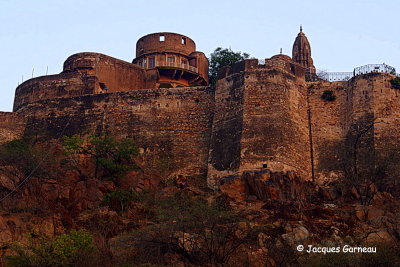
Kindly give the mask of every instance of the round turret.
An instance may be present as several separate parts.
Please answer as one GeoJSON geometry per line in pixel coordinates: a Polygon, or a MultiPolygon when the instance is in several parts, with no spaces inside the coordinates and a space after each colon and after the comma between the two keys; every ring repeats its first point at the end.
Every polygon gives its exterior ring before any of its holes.
{"type": "Polygon", "coordinates": [[[140,38],[137,42],[136,47],[136,58],[146,54],[157,53],[161,51],[165,52],[182,54],[187,56],[192,52],[196,51],[196,46],[194,41],[188,37],[183,35],[174,33],[161,32],[157,33],[149,34],[140,38]]]}
{"type": "Polygon", "coordinates": [[[136,57],[132,63],[140,66],[146,69],[152,69],[157,72],[158,82],[158,87],[174,87],[200,85],[208,85],[208,60],[204,53],[196,51],[196,46],[194,41],[188,37],[183,35],[174,33],[161,32],[147,35],[140,38],[136,45],[136,57]]]}

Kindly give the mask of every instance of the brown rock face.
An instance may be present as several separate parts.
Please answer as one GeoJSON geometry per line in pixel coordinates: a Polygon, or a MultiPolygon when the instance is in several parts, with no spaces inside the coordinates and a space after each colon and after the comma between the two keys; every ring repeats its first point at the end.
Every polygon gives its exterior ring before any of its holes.
{"type": "Polygon", "coordinates": [[[227,194],[230,197],[242,201],[248,198],[246,196],[254,196],[263,201],[272,200],[287,201],[294,200],[299,197],[303,197],[307,190],[311,190],[312,186],[308,183],[304,183],[301,178],[292,172],[285,173],[279,172],[273,172],[266,170],[265,171],[251,172],[246,172],[241,176],[234,176],[225,178],[220,188],[222,192],[227,194]]]}

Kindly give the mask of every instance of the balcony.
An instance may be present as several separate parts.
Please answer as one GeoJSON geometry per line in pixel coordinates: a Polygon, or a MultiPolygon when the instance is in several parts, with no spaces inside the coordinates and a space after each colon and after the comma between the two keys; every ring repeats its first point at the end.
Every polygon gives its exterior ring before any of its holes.
{"type": "Polygon", "coordinates": [[[154,67],[150,67],[150,64],[147,64],[147,66],[143,66],[148,69],[150,68],[163,67],[167,67],[183,69],[188,70],[195,73],[198,73],[198,68],[193,66],[188,65],[190,64],[185,64],[173,62],[155,62],[155,63],[154,67]]]}

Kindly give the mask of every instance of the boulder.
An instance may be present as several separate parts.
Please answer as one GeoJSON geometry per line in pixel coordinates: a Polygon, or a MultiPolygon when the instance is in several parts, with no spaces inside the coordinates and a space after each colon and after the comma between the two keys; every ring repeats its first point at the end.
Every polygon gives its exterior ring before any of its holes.
{"type": "Polygon", "coordinates": [[[284,234],[281,236],[283,240],[284,240],[289,244],[294,245],[307,239],[310,235],[309,231],[303,226],[300,225],[293,229],[293,232],[284,234]]]}
{"type": "Polygon", "coordinates": [[[246,189],[245,185],[240,177],[236,177],[236,178],[226,182],[220,186],[220,191],[225,194],[229,197],[235,200],[240,201],[245,201],[246,199],[246,189]]]}
{"type": "Polygon", "coordinates": [[[366,216],[367,220],[370,221],[375,219],[376,218],[384,215],[384,211],[382,209],[372,206],[371,205],[368,209],[366,216]]]}
{"type": "Polygon", "coordinates": [[[368,236],[366,238],[366,242],[369,243],[391,243],[396,241],[392,235],[387,231],[389,230],[381,230],[368,234],[368,236]]]}

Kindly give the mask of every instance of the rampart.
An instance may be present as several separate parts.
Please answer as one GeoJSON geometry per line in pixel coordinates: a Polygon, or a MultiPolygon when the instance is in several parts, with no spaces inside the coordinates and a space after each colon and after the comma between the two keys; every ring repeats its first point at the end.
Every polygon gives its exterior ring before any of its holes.
{"type": "Polygon", "coordinates": [[[310,143],[312,154],[312,166],[314,170],[314,176],[315,180],[320,181],[327,179],[333,179],[339,177],[340,174],[342,153],[344,150],[344,141],[348,128],[346,121],[351,115],[348,105],[347,95],[348,87],[347,82],[333,82],[319,81],[321,82],[309,83],[307,85],[309,108],[309,124],[311,139],[310,143]],[[328,101],[321,98],[325,91],[331,91],[336,98],[334,101],[328,101]]]}
{"type": "Polygon", "coordinates": [[[147,71],[143,68],[131,63],[98,53],[81,53],[70,56],[65,62],[63,72],[78,72],[88,76],[93,76],[97,77],[99,83],[94,90],[95,93],[108,92],[115,92],[135,90],[149,88],[155,88],[155,77],[151,77],[157,74],[153,73],[155,72],[147,71]]]}
{"type": "Polygon", "coordinates": [[[147,88],[155,88],[155,73],[151,71],[147,71],[136,65],[104,55],[96,53],[81,53],[70,56],[65,62],[63,72],[59,74],[39,77],[28,80],[21,84],[16,89],[14,104],[14,112],[25,104],[47,99],[61,98],[110,92],[135,90],[147,88]]]}
{"type": "Polygon", "coordinates": [[[344,169],[351,170],[356,166],[360,172],[367,169],[371,169],[371,165],[378,164],[379,157],[388,157],[388,153],[398,148],[397,138],[400,129],[398,116],[400,109],[398,102],[399,91],[391,87],[390,81],[395,76],[385,73],[370,73],[356,76],[346,82],[331,82],[321,81],[308,84],[309,92],[310,114],[313,155],[313,162],[315,169],[316,179],[322,181],[327,178],[332,179],[339,177],[344,169]],[[332,101],[325,101],[321,97],[325,91],[331,91],[336,98],[332,101]]]}
{"type": "Polygon", "coordinates": [[[61,74],[38,77],[26,81],[16,88],[13,111],[16,111],[24,105],[46,99],[77,96],[87,94],[93,94],[95,89],[96,79],[94,78],[84,77],[78,73],[61,73],[61,74]]]}
{"type": "Polygon", "coordinates": [[[186,175],[207,174],[209,187],[217,188],[222,177],[239,175],[245,171],[266,169],[276,172],[294,171],[305,180],[313,180],[321,183],[342,176],[344,171],[364,171],[381,162],[394,162],[390,157],[391,151],[399,150],[400,117],[399,90],[393,88],[390,82],[394,77],[395,69],[385,64],[373,64],[357,68],[351,73],[328,74],[323,77],[342,81],[329,82],[315,73],[308,40],[302,32],[298,36],[295,47],[298,53],[308,52],[294,60],[287,55],[279,54],[265,60],[265,64],[259,64],[258,59],[247,59],[221,69],[218,73],[216,88],[198,85],[208,85],[208,61],[203,52],[196,51],[195,42],[186,36],[170,33],[156,33],[142,37],[137,44],[137,59],[130,63],[97,53],[81,53],[73,55],[65,61],[62,73],[28,80],[17,87],[14,105],[14,113],[0,113],[0,142],[23,137],[33,137],[37,140],[45,140],[67,135],[78,134],[82,136],[111,134],[117,137],[134,139],[144,155],[160,155],[173,160],[176,173],[186,175]],[[307,50],[298,49],[306,44],[307,50]]]}
{"type": "Polygon", "coordinates": [[[266,168],[276,171],[282,171],[295,170],[303,175],[304,179],[311,179],[311,166],[309,132],[307,117],[307,94],[304,77],[300,78],[294,75],[290,69],[259,66],[257,59],[249,59],[230,66],[219,71],[215,101],[215,112],[212,132],[208,173],[209,185],[216,188],[221,177],[229,175],[236,175],[247,170],[254,170],[266,168]]]}
{"type": "Polygon", "coordinates": [[[109,93],[77,97],[49,99],[35,102],[18,110],[18,114],[27,119],[25,136],[34,136],[39,140],[45,140],[58,137],[65,127],[64,135],[70,136],[76,134],[83,136],[95,134],[99,135],[108,133],[120,138],[128,137],[134,139],[145,155],[160,154],[172,159],[174,168],[181,174],[188,175],[201,174],[205,175],[207,167],[208,150],[214,105],[214,92],[210,88],[204,87],[190,88],[148,89],[124,92],[109,93]]]}

